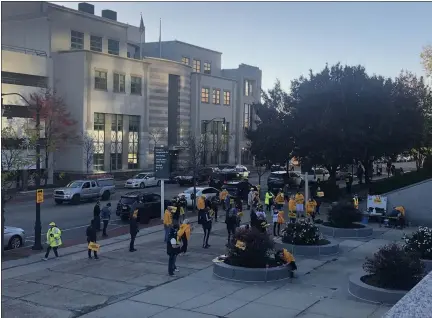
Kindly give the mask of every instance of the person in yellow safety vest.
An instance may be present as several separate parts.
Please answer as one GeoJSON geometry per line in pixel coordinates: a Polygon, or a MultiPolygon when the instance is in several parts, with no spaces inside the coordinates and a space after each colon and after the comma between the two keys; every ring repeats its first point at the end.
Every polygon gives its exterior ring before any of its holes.
{"type": "Polygon", "coordinates": [[[267,212],[270,212],[271,208],[272,204],[273,206],[273,202],[272,202],[274,197],[273,193],[269,190],[268,190],[265,195],[265,199],[264,204],[265,202],[267,212]]]}
{"type": "Polygon", "coordinates": [[[291,196],[288,202],[288,216],[290,220],[291,223],[295,223],[296,221],[297,216],[296,211],[296,204],[295,197],[293,196],[291,196]]]}
{"type": "Polygon", "coordinates": [[[181,225],[177,233],[177,240],[182,242],[182,245],[180,249],[180,254],[178,255],[185,255],[187,251],[188,243],[190,239],[191,233],[191,226],[188,219],[185,219],[181,225]]]}
{"type": "Polygon", "coordinates": [[[277,195],[275,199],[275,203],[276,203],[278,209],[282,209],[285,202],[284,195],[282,191],[283,190],[279,190],[277,195]]]}
{"type": "Polygon", "coordinates": [[[224,189],[220,192],[219,197],[219,198],[222,203],[223,209],[226,210],[226,205],[225,200],[228,194],[228,191],[225,189],[224,189]]]}
{"type": "Polygon", "coordinates": [[[317,203],[314,199],[310,198],[306,204],[306,211],[307,217],[312,219],[314,222],[315,218],[315,211],[317,204],[317,203]]]}
{"type": "Polygon", "coordinates": [[[200,211],[205,209],[205,202],[206,198],[205,195],[201,195],[203,196],[198,197],[197,202],[197,207],[199,211],[200,213],[200,211]]]}
{"type": "Polygon", "coordinates": [[[50,254],[51,249],[53,250],[56,258],[58,257],[58,247],[62,245],[61,235],[61,231],[56,225],[53,221],[49,225],[50,227],[46,234],[48,247],[45,256],[42,260],[48,260],[49,252],[50,254]]]}
{"type": "Polygon", "coordinates": [[[353,205],[355,209],[358,209],[359,207],[359,201],[358,196],[356,193],[353,199],[353,205]]]}
{"type": "Polygon", "coordinates": [[[169,234],[171,229],[173,225],[173,214],[175,211],[173,206],[168,206],[164,213],[163,223],[164,227],[165,234],[164,239],[165,244],[168,240],[169,234]]]}
{"type": "Polygon", "coordinates": [[[304,199],[305,201],[303,194],[298,191],[295,196],[296,206],[297,217],[299,218],[300,216],[303,217],[304,217],[304,199]]]}

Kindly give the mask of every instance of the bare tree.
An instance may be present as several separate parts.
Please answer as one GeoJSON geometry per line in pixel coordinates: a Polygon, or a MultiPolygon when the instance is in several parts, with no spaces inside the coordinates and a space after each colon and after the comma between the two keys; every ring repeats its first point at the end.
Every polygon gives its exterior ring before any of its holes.
{"type": "Polygon", "coordinates": [[[90,168],[92,168],[93,163],[93,159],[96,148],[95,147],[95,138],[87,132],[85,132],[82,136],[82,142],[84,157],[84,161],[86,165],[86,172],[89,173],[90,168]]]}
{"type": "Polygon", "coordinates": [[[220,136],[222,137],[217,139],[216,143],[212,145],[213,147],[213,151],[216,155],[217,165],[219,166],[220,164],[221,156],[223,152],[225,152],[229,153],[229,149],[230,141],[234,138],[235,134],[236,133],[231,133],[229,134],[223,134],[220,136]]]}
{"type": "Polygon", "coordinates": [[[192,198],[192,210],[194,214],[196,210],[196,181],[199,169],[200,169],[204,152],[205,147],[205,143],[202,137],[198,137],[191,134],[187,135],[181,142],[181,146],[187,154],[187,159],[182,162],[182,166],[188,170],[192,172],[192,177],[194,193],[195,194],[192,198]]]}
{"type": "Polygon", "coordinates": [[[421,52],[422,63],[426,72],[426,75],[432,77],[432,45],[429,45],[424,47],[422,53],[421,52]]]}
{"type": "Polygon", "coordinates": [[[264,174],[268,171],[268,167],[267,163],[263,161],[260,161],[255,163],[255,171],[258,175],[258,183],[261,188],[261,179],[264,174]]]}
{"type": "Polygon", "coordinates": [[[154,144],[153,145],[153,148],[157,146],[167,135],[167,129],[165,128],[154,128],[149,131],[149,135],[150,143],[154,144]]]}

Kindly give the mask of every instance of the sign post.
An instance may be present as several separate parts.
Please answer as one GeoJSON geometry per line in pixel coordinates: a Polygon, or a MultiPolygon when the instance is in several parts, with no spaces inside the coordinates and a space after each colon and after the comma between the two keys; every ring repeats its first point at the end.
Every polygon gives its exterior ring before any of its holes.
{"type": "Polygon", "coordinates": [[[170,160],[169,151],[167,147],[163,146],[159,146],[154,148],[154,171],[156,179],[161,179],[161,219],[163,219],[164,213],[164,206],[165,198],[164,187],[164,183],[165,179],[169,179],[170,175],[170,160]]]}
{"type": "Polygon", "coordinates": [[[36,196],[36,203],[38,203],[39,204],[44,202],[44,196],[43,189],[37,189],[36,196]]]}

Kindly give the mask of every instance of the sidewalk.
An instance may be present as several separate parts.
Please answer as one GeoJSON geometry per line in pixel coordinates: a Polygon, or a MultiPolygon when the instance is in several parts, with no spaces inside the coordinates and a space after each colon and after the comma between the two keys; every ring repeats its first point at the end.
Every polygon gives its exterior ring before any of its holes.
{"type": "Polygon", "coordinates": [[[136,317],[177,318],[260,318],[268,316],[274,318],[305,317],[312,318],[346,318],[348,313],[349,318],[380,318],[390,307],[356,301],[347,292],[347,278],[349,274],[360,269],[366,255],[371,255],[380,246],[394,240],[399,240],[402,235],[399,230],[377,229],[373,238],[364,240],[346,239],[340,241],[341,253],[337,256],[316,258],[297,257],[298,278],[274,283],[248,284],[219,280],[212,275],[212,260],[215,256],[226,253],[226,230],[224,222],[214,223],[210,240],[211,248],[201,249],[203,230],[195,224],[187,256],[179,256],[177,263],[180,271],[176,277],[168,277],[166,247],[163,241],[163,226],[157,226],[141,230],[136,240],[137,253],[128,252],[129,235],[112,238],[103,241],[99,260],[87,260],[86,243],[59,250],[61,257],[45,262],[41,261],[42,254],[25,259],[2,263],[2,297],[3,313],[5,317],[39,317],[131,318],[136,317]]]}

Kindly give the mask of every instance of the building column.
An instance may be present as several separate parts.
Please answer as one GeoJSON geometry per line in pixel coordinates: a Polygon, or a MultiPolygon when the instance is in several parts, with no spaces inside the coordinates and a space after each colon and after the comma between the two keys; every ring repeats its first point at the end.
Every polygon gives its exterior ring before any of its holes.
{"type": "Polygon", "coordinates": [[[111,165],[111,131],[112,119],[111,114],[105,114],[105,122],[104,141],[105,141],[104,146],[104,170],[108,172],[110,171],[111,165]]]}
{"type": "Polygon", "coordinates": [[[122,143],[122,170],[128,170],[128,163],[129,143],[129,122],[130,116],[126,115],[123,115],[122,117],[123,122],[122,143]]]}

